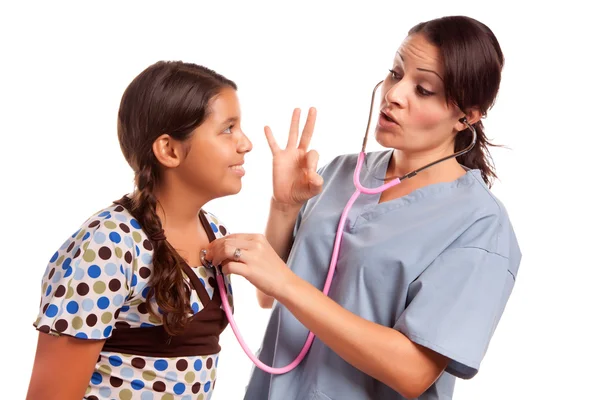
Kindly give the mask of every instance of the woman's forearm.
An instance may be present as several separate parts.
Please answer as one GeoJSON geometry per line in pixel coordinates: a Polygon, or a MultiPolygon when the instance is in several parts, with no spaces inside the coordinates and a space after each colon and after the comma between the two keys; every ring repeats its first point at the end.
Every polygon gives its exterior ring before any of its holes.
{"type": "MultiPolygon", "coordinates": [[[[283,261],[286,261],[293,242],[293,231],[301,206],[288,206],[279,204],[272,198],[265,234],[266,239],[283,261]]],[[[263,308],[271,308],[274,301],[273,297],[267,295],[257,289],[257,296],[259,304],[263,308]]]]}
{"type": "Polygon", "coordinates": [[[304,280],[296,278],[277,295],[279,301],[305,326],[311,331],[326,345],[351,365],[389,386],[407,398],[417,397],[436,381],[447,365],[447,358],[414,343],[401,333],[395,330],[364,319],[350,312],[342,307],[304,280]]]}

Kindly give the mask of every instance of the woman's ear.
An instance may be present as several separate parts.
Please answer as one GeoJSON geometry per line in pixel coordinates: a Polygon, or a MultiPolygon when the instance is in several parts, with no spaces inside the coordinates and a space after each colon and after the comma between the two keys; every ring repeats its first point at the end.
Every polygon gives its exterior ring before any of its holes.
{"type": "Polygon", "coordinates": [[[473,125],[480,121],[482,117],[481,111],[477,108],[474,108],[467,110],[467,114],[463,115],[458,121],[455,125],[455,131],[462,131],[468,127],[467,122],[471,125],[473,125]]]}

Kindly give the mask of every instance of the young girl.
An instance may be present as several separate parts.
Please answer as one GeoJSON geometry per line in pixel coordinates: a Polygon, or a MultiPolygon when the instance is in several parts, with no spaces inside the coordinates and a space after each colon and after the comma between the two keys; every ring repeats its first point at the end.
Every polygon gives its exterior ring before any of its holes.
{"type": "Polygon", "coordinates": [[[315,116],[312,110],[297,148],[298,112],[294,116],[287,148],[279,149],[268,128],[266,132],[273,152],[274,184],[271,211],[265,235],[231,235],[211,243],[207,258],[215,264],[224,263],[223,271],[243,275],[259,289],[259,302],[269,308],[277,299],[258,357],[269,366],[285,367],[300,353],[310,330],[317,336],[299,367],[284,375],[272,375],[254,368],[245,399],[296,400],[398,400],[402,399],[451,400],[456,377],[467,379],[475,376],[513,288],[522,256],[505,207],[489,190],[495,174],[487,151],[489,143],[480,120],[492,105],[498,91],[504,58],[496,37],[486,25],[467,17],[446,17],[415,26],[395,54],[390,70],[382,84],[376,140],[389,150],[368,154],[359,181],[367,188],[375,188],[442,158],[448,159],[376,195],[360,194],[343,225],[339,258],[331,255],[344,206],[356,190],[353,178],[359,155],[341,155],[316,173],[317,153],[307,151],[315,116]],[[328,297],[321,293],[332,259],[337,264],[328,297]],[[455,159],[452,154],[470,148],[476,131],[475,147],[455,159]]]}
{"type": "MultiPolygon", "coordinates": [[[[39,316],[34,324],[40,333],[27,399],[192,399],[209,399],[214,389],[220,348],[219,337],[227,323],[213,272],[201,266],[200,252],[211,241],[227,234],[226,229],[215,216],[201,209],[209,200],[240,192],[244,157],[253,147],[240,128],[240,112],[235,83],[204,67],[180,62],[158,62],[145,70],[133,80],[123,95],[118,116],[118,137],[123,154],[135,173],[136,190],[90,217],[52,256],[44,274],[39,316]]],[[[230,281],[226,278],[229,297],[231,293],[230,281]]]]}

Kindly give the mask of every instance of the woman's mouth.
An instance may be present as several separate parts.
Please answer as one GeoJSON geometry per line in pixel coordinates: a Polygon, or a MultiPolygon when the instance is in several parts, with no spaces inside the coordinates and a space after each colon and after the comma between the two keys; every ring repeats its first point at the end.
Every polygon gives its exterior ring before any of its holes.
{"type": "Polygon", "coordinates": [[[391,128],[395,128],[399,127],[399,124],[392,118],[382,111],[379,116],[378,125],[378,126],[382,128],[386,128],[390,129],[391,128]]]}

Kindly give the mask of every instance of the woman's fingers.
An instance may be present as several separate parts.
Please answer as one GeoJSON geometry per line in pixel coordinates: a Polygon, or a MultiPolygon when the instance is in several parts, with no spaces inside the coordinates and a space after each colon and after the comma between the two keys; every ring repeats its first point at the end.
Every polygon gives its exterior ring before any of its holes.
{"type": "Polygon", "coordinates": [[[317,112],[315,108],[311,107],[308,114],[307,119],[300,140],[298,147],[299,149],[306,150],[310,143],[314,130],[316,119],[317,112]]]}

